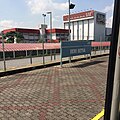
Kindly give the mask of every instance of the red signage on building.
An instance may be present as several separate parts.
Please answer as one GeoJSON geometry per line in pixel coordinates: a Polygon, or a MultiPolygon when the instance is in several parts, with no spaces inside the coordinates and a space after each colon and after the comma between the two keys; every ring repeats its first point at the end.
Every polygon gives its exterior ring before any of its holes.
{"type": "MultiPolygon", "coordinates": [[[[92,10],[90,11],[82,12],[74,14],[71,14],[70,16],[70,20],[80,19],[89,17],[93,17],[94,15],[94,10],[92,10]]],[[[68,21],[68,16],[70,15],[67,15],[63,16],[63,21],[68,21]]]]}

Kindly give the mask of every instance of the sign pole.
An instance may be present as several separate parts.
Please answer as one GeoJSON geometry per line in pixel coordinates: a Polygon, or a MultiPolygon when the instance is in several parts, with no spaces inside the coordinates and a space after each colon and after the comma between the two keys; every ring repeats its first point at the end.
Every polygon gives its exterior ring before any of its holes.
{"type": "Polygon", "coordinates": [[[32,51],[30,51],[30,64],[32,64],[32,51]]]}
{"type": "Polygon", "coordinates": [[[91,60],[91,52],[90,54],[90,62],[91,60]]]}
{"type": "MultiPolygon", "coordinates": [[[[68,0],[69,6],[69,41],[71,41],[71,37],[70,32],[71,34],[70,29],[70,0],[68,0]]],[[[69,58],[69,63],[71,63],[71,55],[69,58]]]]}
{"type": "Polygon", "coordinates": [[[60,42],[60,65],[62,68],[62,39],[60,42]]]}

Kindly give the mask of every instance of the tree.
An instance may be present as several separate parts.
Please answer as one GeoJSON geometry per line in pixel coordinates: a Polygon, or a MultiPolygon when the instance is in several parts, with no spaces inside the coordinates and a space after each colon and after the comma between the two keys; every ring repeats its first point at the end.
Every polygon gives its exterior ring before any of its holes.
{"type": "Polygon", "coordinates": [[[6,39],[7,43],[14,43],[15,41],[14,40],[16,39],[16,42],[19,43],[23,41],[24,37],[21,33],[13,31],[9,32],[7,32],[4,36],[6,39]]]}

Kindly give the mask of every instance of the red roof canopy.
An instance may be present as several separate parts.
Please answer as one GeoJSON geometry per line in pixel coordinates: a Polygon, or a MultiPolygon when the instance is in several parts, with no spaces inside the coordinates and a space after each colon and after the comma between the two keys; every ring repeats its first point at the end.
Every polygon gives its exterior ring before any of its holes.
{"type": "MultiPolygon", "coordinates": [[[[42,50],[43,48],[42,47],[42,43],[15,43],[17,44],[11,43],[5,43],[4,45],[5,51],[19,51],[34,50],[42,50]]],[[[60,49],[60,43],[44,43],[44,49],[60,49]]],[[[103,46],[110,46],[110,42],[93,42],[91,43],[92,47],[103,46]]],[[[2,47],[2,43],[0,43],[0,52],[4,51],[3,50],[2,47]]]]}
{"type": "MultiPolygon", "coordinates": [[[[42,50],[42,43],[15,43],[17,44],[9,43],[5,43],[4,45],[5,51],[19,51],[34,50],[42,50]]],[[[44,49],[60,49],[60,43],[44,43],[44,49]]],[[[2,44],[0,44],[0,51],[2,51],[2,44]]]]}
{"type": "Polygon", "coordinates": [[[39,30],[37,29],[33,29],[21,28],[13,28],[9,29],[3,30],[3,33],[6,34],[8,32],[14,31],[24,33],[38,33],[39,35],[39,30]]]}

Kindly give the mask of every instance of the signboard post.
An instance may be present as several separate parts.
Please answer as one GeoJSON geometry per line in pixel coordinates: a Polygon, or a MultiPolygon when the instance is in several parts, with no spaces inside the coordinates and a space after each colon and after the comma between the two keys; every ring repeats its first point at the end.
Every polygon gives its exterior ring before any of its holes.
{"type": "Polygon", "coordinates": [[[60,65],[62,68],[62,39],[60,42],[60,65]]]}
{"type": "Polygon", "coordinates": [[[44,48],[45,36],[45,30],[47,27],[48,26],[44,24],[46,23],[42,24],[41,23],[41,28],[39,29],[40,31],[40,35],[42,35],[42,42],[43,54],[43,65],[45,65],[45,61],[44,48]]]}
{"type": "Polygon", "coordinates": [[[60,50],[61,56],[61,63],[60,63],[62,67],[62,58],[67,57],[75,56],[89,54],[91,55],[91,41],[83,41],[77,40],[79,41],[69,41],[61,42],[61,52],[60,50]]]}

